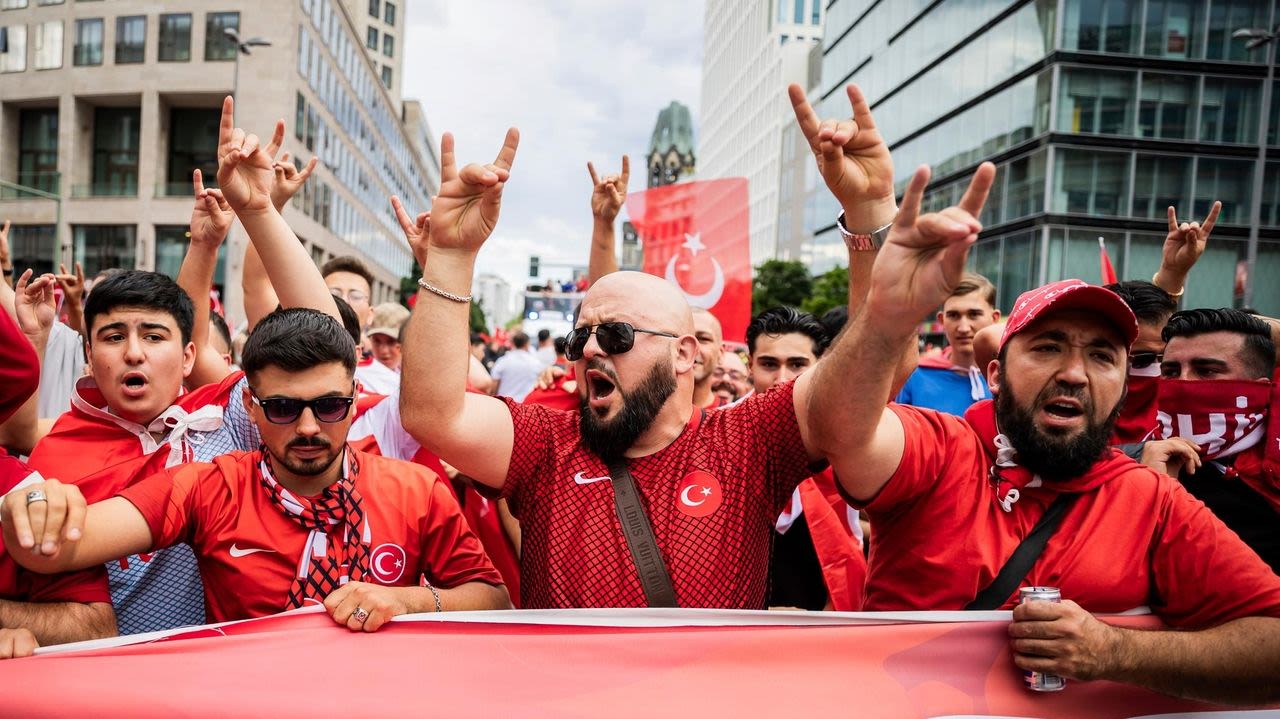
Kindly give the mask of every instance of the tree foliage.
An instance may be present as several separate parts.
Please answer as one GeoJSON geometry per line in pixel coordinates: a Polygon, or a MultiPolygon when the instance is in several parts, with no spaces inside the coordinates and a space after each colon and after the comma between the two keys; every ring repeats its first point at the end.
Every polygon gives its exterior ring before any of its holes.
{"type": "Polygon", "coordinates": [[[770,308],[783,305],[787,306],[798,307],[810,296],[813,288],[813,281],[805,265],[798,261],[769,260],[756,267],[752,295],[752,309],[753,315],[770,308]]]}
{"type": "Polygon", "coordinates": [[[811,293],[799,307],[819,317],[834,307],[846,305],[848,301],[848,272],[846,267],[836,267],[814,278],[811,293]]]}

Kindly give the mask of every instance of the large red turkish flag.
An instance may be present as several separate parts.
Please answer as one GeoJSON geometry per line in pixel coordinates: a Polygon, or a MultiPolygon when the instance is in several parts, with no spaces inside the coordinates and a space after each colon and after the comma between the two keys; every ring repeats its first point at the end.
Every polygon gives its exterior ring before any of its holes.
{"type": "Polygon", "coordinates": [[[745,177],[674,184],[631,194],[627,200],[627,211],[643,242],[645,272],[667,278],[682,289],[691,306],[708,309],[720,320],[726,341],[743,342],[751,311],[752,268],[749,247],[749,217],[747,183],[745,177]]]}

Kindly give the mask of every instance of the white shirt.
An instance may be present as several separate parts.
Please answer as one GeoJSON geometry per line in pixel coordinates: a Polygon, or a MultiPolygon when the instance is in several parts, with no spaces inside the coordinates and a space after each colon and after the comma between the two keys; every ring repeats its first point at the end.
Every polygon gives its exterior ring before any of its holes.
{"type": "Polygon", "coordinates": [[[37,402],[38,416],[43,419],[56,418],[71,408],[71,400],[76,383],[84,374],[85,362],[82,338],[80,334],[61,322],[54,322],[47,340],[40,378],[39,396],[37,402]]]}
{"type": "Polygon", "coordinates": [[[544,367],[538,356],[528,351],[510,350],[497,360],[490,374],[499,384],[496,393],[522,402],[529,393],[535,388],[537,380],[544,367]]]}
{"type": "Polygon", "coordinates": [[[398,394],[400,386],[400,373],[387,367],[375,359],[368,364],[361,364],[357,366],[354,375],[356,380],[360,382],[366,392],[370,393],[387,395],[398,394]]]}

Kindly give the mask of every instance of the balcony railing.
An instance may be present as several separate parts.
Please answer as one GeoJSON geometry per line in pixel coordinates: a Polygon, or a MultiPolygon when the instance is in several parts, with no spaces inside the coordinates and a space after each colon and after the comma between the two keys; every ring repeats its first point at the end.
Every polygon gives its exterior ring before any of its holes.
{"type": "MultiPolygon", "coordinates": [[[[189,178],[179,181],[173,181],[157,183],[155,191],[155,197],[184,197],[189,198],[194,197],[194,191],[192,182],[189,178]]],[[[204,186],[208,189],[217,189],[219,185],[206,173],[203,178],[204,186]]]]}
{"type": "Polygon", "coordinates": [[[16,186],[8,184],[0,187],[0,199],[29,199],[38,198],[43,196],[28,191],[28,189],[55,195],[60,193],[60,172],[29,172],[27,173],[18,173],[16,180],[16,186]]]}
{"type": "Polygon", "coordinates": [[[121,197],[137,197],[138,191],[136,182],[95,182],[91,183],[72,185],[71,196],[75,198],[121,197]]]}

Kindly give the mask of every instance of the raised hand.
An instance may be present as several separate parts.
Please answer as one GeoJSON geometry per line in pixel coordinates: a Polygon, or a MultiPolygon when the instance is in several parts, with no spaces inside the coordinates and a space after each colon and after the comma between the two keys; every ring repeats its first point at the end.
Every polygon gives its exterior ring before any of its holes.
{"type": "Polygon", "coordinates": [[[11,269],[11,258],[8,240],[8,235],[11,223],[7,219],[0,228],[0,267],[7,269],[11,269]]]}
{"type": "Polygon", "coordinates": [[[454,139],[451,133],[444,133],[441,143],[441,183],[438,195],[433,206],[430,233],[430,245],[432,249],[459,250],[476,254],[494,229],[500,213],[502,192],[516,154],[519,138],[519,131],[510,127],[502,148],[493,162],[485,165],[469,164],[459,170],[455,160],[454,139]]]}
{"type": "MultiPolygon", "coordinates": [[[[290,154],[286,150],[274,164],[274,181],[271,192],[272,203],[278,211],[283,211],[284,206],[302,187],[318,165],[318,157],[313,156],[300,171],[290,162],[290,154]]],[[[282,141],[284,129],[283,120],[277,124],[277,133],[282,141]]]]}
{"type": "Polygon", "coordinates": [[[622,155],[621,174],[607,174],[603,178],[599,177],[592,163],[588,161],[587,166],[593,185],[593,190],[590,203],[593,216],[600,221],[610,223],[614,221],[626,199],[630,171],[628,155],[622,155]]]}
{"type": "Polygon", "coordinates": [[[414,218],[410,217],[398,196],[391,196],[390,201],[394,212],[409,245],[420,267],[425,267],[431,226],[431,211],[421,212],[414,218]]]}
{"type": "Polygon", "coordinates": [[[68,272],[64,264],[59,265],[60,272],[55,277],[65,296],[64,304],[70,306],[80,306],[83,302],[85,290],[85,279],[81,263],[77,261],[74,265],[74,274],[68,272]]]}
{"type": "Polygon", "coordinates": [[[1208,239],[1222,208],[1221,202],[1215,201],[1203,223],[1195,222],[1178,222],[1175,207],[1169,206],[1167,211],[1168,223],[1168,232],[1162,250],[1161,274],[1173,275],[1168,279],[1184,279],[1195,263],[1204,252],[1208,239]]]}
{"type": "Polygon", "coordinates": [[[919,215],[924,190],[930,177],[929,167],[922,166],[916,170],[903,197],[903,203],[884,246],[879,251],[873,270],[869,312],[896,327],[912,327],[918,319],[933,311],[945,301],[963,273],[968,249],[976,240],[982,226],[977,220],[995,178],[995,166],[984,162],[976,171],[966,192],[959,204],[936,213],[919,215]]]}
{"type": "Polygon", "coordinates": [[[58,283],[57,278],[51,274],[44,274],[32,281],[33,270],[27,269],[18,280],[15,290],[15,314],[19,325],[25,335],[29,338],[43,337],[47,335],[56,319],[57,311],[54,290],[58,283]]]}
{"type": "MultiPolygon", "coordinates": [[[[219,132],[218,156],[219,164],[217,178],[221,191],[230,207],[239,215],[264,213],[272,210],[271,192],[274,181],[274,157],[280,145],[276,139],[264,148],[256,134],[248,134],[234,124],[234,101],[229,95],[224,101],[219,132]]],[[[281,129],[278,138],[284,135],[281,129]]]]}
{"type": "Polygon", "coordinates": [[[846,227],[855,232],[869,232],[892,222],[894,215],[894,180],[892,160],[887,145],[876,127],[867,102],[857,85],[849,84],[846,89],[852,109],[852,119],[820,121],[800,85],[792,84],[788,90],[798,124],[816,158],[819,170],[825,182],[844,210],[846,227]]]}
{"type": "Polygon", "coordinates": [[[201,170],[197,169],[193,171],[193,183],[195,194],[195,201],[190,224],[191,244],[203,243],[218,246],[223,242],[231,226],[234,214],[231,207],[220,190],[206,188],[203,183],[201,170]]]}

